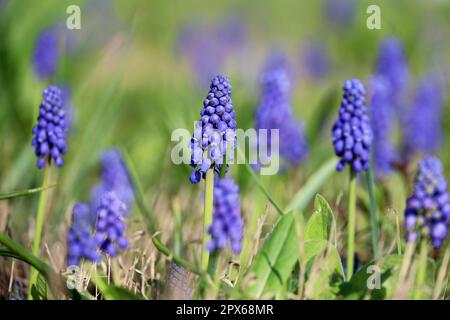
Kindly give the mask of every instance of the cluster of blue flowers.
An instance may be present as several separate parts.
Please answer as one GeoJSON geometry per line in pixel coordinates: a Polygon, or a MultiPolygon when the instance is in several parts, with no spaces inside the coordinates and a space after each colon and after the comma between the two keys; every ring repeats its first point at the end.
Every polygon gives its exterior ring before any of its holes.
{"type": "Polygon", "coordinates": [[[93,227],[95,222],[88,205],[84,203],[77,203],[72,210],[72,218],[71,227],[67,234],[67,266],[75,265],[79,265],[82,258],[86,258],[87,260],[95,262],[100,259],[98,248],[100,241],[93,233],[93,227]]]}
{"type": "Polygon", "coordinates": [[[303,69],[304,73],[311,79],[318,81],[324,79],[327,75],[330,69],[330,59],[326,45],[322,42],[315,40],[316,41],[311,41],[305,44],[301,51],[301,62],[303,69]]]}
{"type": "Polygon", "coordinates": [[[33,129],[33,135],[32,144],[35,149],[35,153],[38,158],[37,165],[39,169],[45,168],[46,163],[50,163],[52,159],[57,167],[61,167],[65,164],[62,157],[67,151],[66,141],[67,129],[66,115],[63,106],[62,93],[60,89],[54,86],[50,86],[43,91],[43,100],[40,105],[39,110],[38,122],[33,129]]]}
{"type": "Polygon", "coordinates": [[[344,92],[339,111],[339,115],[332,128],[332,139],[336,155],[341,158],[337,166],[337,171],[342,171],[347,163],[350,165],[353,172],[357,173],[369,169],[370,152],[373,136],[367,113],[365,100],[366,92],[362,83],[358,79],[346,80],[343,89],[344,92]]]}
{"type": "MultiPolygon", "coordinates": [[[[306,158],[308,151],[308,144],[304,132],[303,124],[294,118],[290,104],[290,94],[292,86],[291,79],[286,59],[283,55],[277,54],[269,58],[261,78],[261,102],[255,114],[255,123],[256,129],[267,129],[267,142],[269,155],[271,152],[271,129],[279,129],[279,141],[280,155],[288,162],[292,165],[298,165],[306,158]]],[[[262,142],[258,140],[258,145],[262,142]]]]}
{"type": "Polygon", "coordinates": [[[403,126],[404,130],[405,144],[405,152],[406,156],[410,156],[414,152],[430,153],[435,152],[439,149],[442,139],[442,115],[444,107],[444,99],[442,87],[438,79],[432,76],[428,76],[420,81],[416,90],[415,99],[409,114],[407,124],[403,126]]]}
{"type": "Polygon", "coordinates": [[[178,51],[181,56],[186,57],[193,70],[198,82],[201,86],[208,85],[212,77],[222,71],[228,58],[232,55],[239,53],[245,42],[247,32],[245,22],[240,16],[236,15],[225,16],[222,21],[217,21],[213,24],[202,23],[205,21],[194,21],[182,26],[178,41],[178,51]]]}
{"type": "Polygon", "coordinates": [[[207,232],[211,235],[211,239],[207,244],[207,249],[211,252],[216,250],[225,248],[229,242],[234,253],[240,253],[242,249],[243,222],[240,211],[239,194],[239,188],[231,178],[224,178],[222,179],[216,179],[215,182],[213,194],[214,203],[213,216],[213,221],[207,232]]]}
{"type": "Polygon", "coordinates": [[[450,221],[450,198],[447,190],[448,186],[447,182],[443,174],[442,164],[438,158],[426,155],[419,165],[419,169],[416,175],[413,193],[407,200],[407,207],[405,211],[405,227],[407,231],[407,241],[416,241],[421,237],[425,238],[430,237],[432,244],[436,248],[440,248],[447,235],[450,221]]]}
{"type": "Polygon", "coordinates": [[[398,155],[392,139],[393,120],[395,117],[395,112],[392,107],[391,100],[389,96],[389,85],[384,77],[376,76],[369,81],[368,87],[369,89],[370,118],[374,137],[373,141],[374,163],[375,172],[378,177],[383,177],[389,175],[393,169],[393,163],[398,161],[398,155]]]}
{"type": "Polygon", "coordinates": [[[113,257],[117,255],[119,249],[127,249],[128,245],[128,241],[124,235],[126,227],[124,221],[125,214],[127,210],[126,206],[118,197],[114,192],[108,192],[101,197],[101,202],[96,212],[96,216],[97,220],[96,225],[96,235],[101,241],[100,246],[101,250],[111,257],[113,257]]]}
{"type": "Polygon", "coordinates": [[[99,183],[92,188],[91,194],[92,210],[96,211],[102,200],[102,196],[112,191],[126,206],[126,210],[123,214],[127,215],[131,212],[134,200],[134,187],[132,184],[129,172],[124,162],[122,154],[120,150],[115,148],[111,148],[102,152],[100,155],[101,171],[101,179],[99,183]]]}
{"type": "Polygon", "coordinates": [[[44,79],[49,79],[56,73],[60,57],[58,39],[58,31],[54,28],[48,28],[41,32],[37,38],[34,47],[33,60],[33,64],[35,73],[39,78],[44,79]]]}
{"type": "Polygon", "coordinates": [[[200,121],[196,123],[194,134],[191,140],[190,146],[192,150],[191,165],[195,169],[190,176],[191,183],[195,184],[199,183],[202,177],[205,178],[206,172],[211,168],[217,171],[221,170],[223,162],[223,157],[226,156],[232,159],[231,149],[236,148],[236,129],[235,112],[232,104],[231,93],[231,86],[227,77],[220,75],[212,79],[209,92],[203,103],[203,107],[201,111],[201,117],[200,121]]]}
{"type": "Polygon", "coordinates": [[[67,259],[68,265],[78,265],[82,258],[93,262],[97,261],[101,258],[100,253],[103,252],[111,257],[116,256],[120,250],[125,250],[128,246],[128,241],[125,236],[126,225],[125,220],[129,213],[133,204],[134,196],[134,189],[127,169],[123,161],[121,153],[116,149],[111,149],[102,153],[101,158],[102,170],[101,181],[98,185],[94,187],[91,193],[91,204],[89,205],[80,203],[75,206],[72,213],[72,225],[67,235],[68,250],[67,259]]]}

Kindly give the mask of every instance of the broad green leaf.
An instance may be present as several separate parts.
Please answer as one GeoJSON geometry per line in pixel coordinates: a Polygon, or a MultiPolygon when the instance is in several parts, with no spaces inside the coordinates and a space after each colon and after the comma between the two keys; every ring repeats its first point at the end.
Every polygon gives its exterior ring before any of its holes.
{"type": "Polygon", "coordinates": [[[256,298],[260,297],[265,293],[269,293],[275,295],[279,289],[283,288],[298,258],[299,250],[295,230],[295,226],[293,214],[291,213],[281,217],[255,259],[252,270],[256,277],[256,281],[252,285],[247,292],[252,296],[256,298]]]}
{"type": "Polygon", "coordinates": [[[330,232],[334,218],[332,211],[327,201],[320,195],[316,195],[315,202],[315,210],[310,218],[307,223],[304,237],[305,241],[315,239],[322,239],[328,241],[330,236],[330,232]]]}
{"type": "Polygon", "coordinates": [[[369,278],[374,275],[376,265],[373,261],[365,265],[357,272],[353,276],[350,281],[340,285],[340,295],[347,299],[363,299],[366,295],[371,294],[372,298],[381,299],[388,297],[389,296],[390,298],[396,284],[389,280],[396,279],[403,259],[403,256],[394,255],[385,257],[379,269],[380,271],[380,289],[374,289],[370,293],[367,284],[370,279],[369,278]]]}
{"type": "Polygon", "coordinates": [[[19,191],[12,192],[0,193],[0,200],[5,200],[19,197],[26,196],[41,192],[42,191],[52,188],[56,186],[56,184],[54,184],[48,186],[30,189],[29,190],[19,191]]]}
{"type": "Polygon", "coordinates": [[[307,298],[320,299],[335,299],[337,294],[339,291],[338,283],[343,282],[344,276],[341,260],[337,249],[324,240],[312,240],[309,242],[317,242],[316,246],[310,245],[306,247],[307,250],[314,251],[311,249],[316,249],[316,252],[309,252],[308,255],[311,260],[307,262],[310,265],[317,263],[316,267],[318,266],[320,270],[316,270],[314,277],[310,276],[306,286],[309,290],[307,298]],[[323,254],[328,247],[326,255],[323,254]]]}

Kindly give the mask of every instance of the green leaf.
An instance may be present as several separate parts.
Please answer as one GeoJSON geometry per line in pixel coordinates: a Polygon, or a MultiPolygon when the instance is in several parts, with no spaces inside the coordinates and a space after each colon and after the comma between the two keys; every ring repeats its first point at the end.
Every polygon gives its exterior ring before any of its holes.
{"type": "Polygon", "coordinates": [[[92,275],[92,281],[97,285],[99,290],[103,296],[107,300],[142,300],[142,297],[124,288],[113,285],[112,284],[108,285],[106,281],[102,278],[94,273],[92,275]]]}
{"type": "Polygon", "coordinates": [[[391,255],[384,258],[380,267],[380,289],[374,289],[370,293],[367,285],[369,278],[374,275],[374,270],[368,268],[376,265],[374,261],[372,261],[365,265],[357,272],[353,275],[350,281],[340,285],[340,295],[347,299],[363,299],[366,295],[370,294],[373,299],[383,299],[387,297],[390,297],[394,290],[396,285],[393,280],[397,278],[398,273],[404,257],[397,255],[391,255]]]}
{"type": "Polygon", "coordinates": [[[57,185],[55,184],[47,186],[36,188],[31,189],[22,191],[16,191],[12,192],[0,193],[0,200],[5,200],[19,197],[26,196],[42,192],[43,191],[48,189],[53,188],[57,185]]]}
{"type": "Polygon", "coordinates": [[[333,213],[328,203],[322,196],[318,194],[315,199],[315,210],[307,223],[304,237],[305,241],[315,239],[322,239],[328,241],[330,236],[330,232],[334,218],[333,213]]]}
{"type": "Polygon", "coordinates": [[[329,178],[335,171],[337,160],[334,156],[333,158],[325,163],[309,178],[305,184],[296,194],[291,202],[290,202],[285,211],[287,213],[297,209],[301,211],[306,207],[310,200],[315,195],[318,190],[329,178]]]}
{"type": "Polygon", "coordinates": [[[265,293],[275,295],[279,289],[282,289],[286,283],[297,260],[299,255],[299,250],[296,235],[294,218],[292,213],[283,216],[279,219],[273,230],[255,259],[252,269],[256,277],[256,281],[247,291],[250,295],[256,298],[260,298],[265,293]]]}
{"type": "Polygon", "coordinates": [[[36,284],[33,284],[31,290],[31,294],[33,298],[33,300],[48,300],[47,295],[47,283],[43,276],[40,273],[37,278],[36,284]]]}

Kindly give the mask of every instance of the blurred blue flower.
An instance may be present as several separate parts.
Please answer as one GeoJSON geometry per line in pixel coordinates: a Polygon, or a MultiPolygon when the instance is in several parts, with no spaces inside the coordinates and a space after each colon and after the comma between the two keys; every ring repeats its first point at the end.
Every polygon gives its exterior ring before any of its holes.
{"type": "Polygon", "coordinates": [[[375,172],[378,177],[388,176],[393,171],[393,163],[398,160],[398,154],[392,140],[392,131],[393,121],[395,118],[395,113],[390,100],[389,91],[389,85],[384,77],[374,76],[368,83],[370,114],[371,122],[374,138],[373,142],[374,164],[375,172]]]}
{"type": "Polygon", "coordinates": [[[35,73],[39,78],[47,80],[52,78],[52,76],[56,73],[59,62],[60,56],[58,40],[58,32],[55,28],[51,27],[44,30],[39,34],[36,40],[34,45],[33,60],[33,64],[35,73]]]}
{"type": "Polygon", "coordinates": [[[395,37],[386,37],[380,44],[374,72],[376,76],[385,78],[388,86],[391,102],[394,108],[400,107],[401,101],[405,94],[409,81],[409,67],[405,56],[403,44],[399,38],[395,37]]]}
{"type": "Polygon", "coordinates": [[[407,233],[406,237],[407,241],[416,241],[420,238],[430,238],[435,248],[440,248],[447,235],[450,218],[450,198],[447,190],[448,186],[445,178],[443,172],[442,164],[438,158],[430,156],[425,156],[419,164],[418,171],[416,175],[413,193],[407,200],[407,206],[405,210],[405,228],[407,233]]]}
{"type": "Polygon", "coordinates": [[[308,146],[302,123],[293,117],[290,101],[290,93],[292,88],[292,84],[289,65],[284,55],[276,53],[269,58],[263,71],[261,78],[261,102],[255,113],[255,125],[257,130],[262,129],[268,129],[267,135],[268,151],[271,154],[271,134],[270,129],[279,129],[279,141],[280,155],[292,165],[298,165],[305,159],[308,152],[308,146]]]}
{"type": "Polygon", "coordinates": [[[211,235],[211,239],[207,244],[207,249],[211,252],[216,250],[225,248],[229,242],[234,253],[240,253],[242,249],[243,228],[244,223],[241,217],[239,198],[239,188],[231,178],[224,178],[222,179],[216,179],[215,182],[213,194],[214,199],[213,220],[207,232],[211,235]]]}
{"type": "Polygon", "coordinates": [[[330,58],[328,54],[328,50],[326,46],[323,42],[317,41],[310,41],[304,45],[301,50],[301,61],[302,69],[306,76],[316,81],[324,79],[327,75],[329,71],[330,67],[330,58]]]}
{"type": "Polygon", "coordinates": [[[246,40],[246,27],[244,22],[239,15],[227,15],[224,19],[213,24],[206,24],[196,21],[183,25],[177,41],[177,50],[179,55],[187,58],[197,78],[198,82],[201,86],[206,85],[213,76],[224,71],[225,64],[228,57],[236,53],[246,40]]]}
{"type": "Polygon", "coordinates": [[[356,0],[326,0],[325,5],[325,14],[328,20],[333,23],[340,26],[347,26],[352,25],[355,19],[356,15],[356,7],[357,3],[356,0]]]}
{"type": "Polygon", "coordinates": [[[217,171],[221,169],[224,155],[231,156],[231,154],[227,154],[228,149],[236,147],[236,138],[235,133],[237,125],[235,118],[235,112],[232,104],[231,93],[231,86],[227,77],[220,75],[212,79],[209,92],[206,98],[203,102],[203,107],[200,113],[201,119],[196,124],[194,134],[191,140],[190,146],[192,150],[191,165],[195,170],[191,174],[190,179],[191,183],[195,184],[199,182],[202,177],[204,178],[207,171],[211,168],[217,171]]]}
{"type": "Polygon", "coordinates": [[[339,111],[339,115],[334,124],[332,130],[332,139],[336,155],[341,158],[336,169],[341,172],[347,163],[351,166],[352,171],[356,173],[367,170],[369,166],[370,152],[373,136],[367,112],[365,99],[366,93],[364,86],[358,79],[346,80],[343,89],[344,92],[339,111]]]}
{"type": "Polygon", "coordinates": [[[407,117],[408,120],[403,127],[404,131],[405,156],[409,157],[412,153],[417,152],[430,153],[439,150],[442,140],[442,120],[444,104],[443,89],[439,81],[434,77],[430,75],[422,79],[419,83],[416,89],[414,102],[407,117]]]}
{"type": "Polygon", "coordinates": [[[82,259],[87,259],[88,261],[95,262],[100,259],[100,254],[98,248],[100,244],[100,239],[93,234],[95,221],[95,217],[91,214],[89,206],[84,203],[77,203],[72,210],[72,221],[71,226],[67,234],[67,266],[78,265],[82,259]]]}
{"type": "Polygon", "coordinates": [[[123,250],[128,248],[128,241],[125,235],[126,226],[124,221],[127,209],[126,205],[118,198],[114,192],[108,192],[102,196],[101,201],[95,213],[96,221],[95,229],[96,233],[95,237],[100,241],[100,249],[109,256],[112,257],[116,256],[119,250],[123,250]]]}
{"type": "Polygon", "coordinates": [[[104,151],[100,154],[101,170],[101,181],[91,190],[91,210],[95,212],[100,204],[104,195],[109,192],[114,192],[115,196],[126,205],[126,216],[131,212],[134,201],[134,189],[128,169],[125,165],[121,151],[118,149],[112,148],[104,151]]]}
{"type": "Polygon", "coordinates": [[[38,122],[33,129],[33,134],[32,145],[35,149],[35,153],[38,158],[37,166],[40,170],[53,159],[57,167],[61,167],[65,164],[62,157],[67,151],[66,140],[67,130],[66,114],[63,107],[62,93],[60,89],[54,86],[50,86],[43,91],[43,100],[40,105],[39,110],[38,122]]]}

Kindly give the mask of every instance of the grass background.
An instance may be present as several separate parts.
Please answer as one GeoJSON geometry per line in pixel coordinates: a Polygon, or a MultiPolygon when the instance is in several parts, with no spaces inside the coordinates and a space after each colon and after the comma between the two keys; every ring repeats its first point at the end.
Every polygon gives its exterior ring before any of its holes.
{"type": "MultiPolygon", "coordinates": [[[[253,127],[253,114],[259,102],[258,76],[265,58],[275,47],[289,55],[297,81],[293,90],[292,105],[295,115],[304,122],[310,143],[310,153],[305,163],[280,174],[260,178],[283,208],[304,183],[333,153],[329,132],[339,104],[340,88],[344,79],[356,77],[366,81],[373,70],[379,42],[386,36],[395,35],[403,40],[411,74],[411,98],[415,82],[430,70],[448,70],[449,60],[450,4],[445,1],[413,1],[403,0],[357,1],[354,23],[348,26],[339,26],[328,20],[324,13],[324,1],[198,1],[159,1],[153,0],[111,1],[97,0],[83,1],[41,0],[39,4],[24,0],[0,1],[0,192],[38,187],[43,175],[35,166],[35,159],[31,145],[31,130],[35,121],[43,88],[48,85],[35,77],[31,64],[32,52],[35,39],[44,28],[57,25],[64,30],[66,6],[79,3],[82,15],[82,30],[67,31],[74,44],[73,52],[64,52],[56,76],[51,82],[67,84],[72,89],[76,120],[70,135],[64,169],[52,171],[52,180],[59,183],[51,193],[44,233],[44,240],[59,269],[63,269],[65,252],[65,233],[68,227],[71,205],[76,202],[89,200],[90,188],[97,182],[99,170],[98,153],[108,147],[120,147],[127,151],[135,166],[145,194],[145,201],[151,206],[164,242],[173,248],[176,225],[175,212],[181,215],[185,255],[193,260],[200,241],[202,217],[201,186],[191,186],[188,180],[190,168],[184,165],[176,166],[170,160],[171,143],[170,134],[176,128],[192,129],[208,89],[204,79],[199,78],[187,55],[178,48],[182,29],[192,24],[208,31],[224,23],[231,17],[236,17],[244,24],[244,42],[232,52],[227,52],[224,64],[217,64],[217,73],[222,72],[229,76],[233,87],[233,99],[238,126],[245,129],[253,127]],[[302,76],[299,51],[312,38],[325,42],[331,61],[330,72],[324,80],[314,81],[302,76]],[[369,30],[366,26],[368,4],[380,5],[382,17],[382,30],[369,30]]],[[[381,209],[383,246],[386,251],[395,237],[395,213],[402,215],[406,197],[412,186],[405,185],[400,176],[395,175],[377,185],[381,209]]],[[[8,230],[13,237],[29,248],[38,196],[33,196],[0,203],[0,230],[8,230]]],[[[232,166],[231,173],[241,188],[242,213],[246,222],[267,214],[260,233],[267,234],[277,214],[242,166],[232,166]]],[[[339,231],[346,223],[345,205],[341,204],[347,180],[346,175],[335,173],[320,190],[336,211],[339,231]]],[[[370,231],[365,188],[359,188],[357,251],[363,261],[370,260],[370,231]]],[[[163,278],[166,270],[164,259],[157,255],[149,239],[139,239],[131,250],[144,250],[155,268],[150,278],[163,278]]],[[[446,105],[442,119],[445,135],[439,155],[446,169],[446,176],[450,178],[449,139],[450,134],[448,96],[447,90],[446,105]]],[[[132,237],[145,228],[135,209],[128,234],[132,237]]],[[[256,230],[245,229],[245,239],[250,242],[256,230]]],[[[124,261],[132,260],[132,253],[123,254],[124,261]]],[[[312,211],[312,203],[304,213],[308,216],[312,211]]]]}

